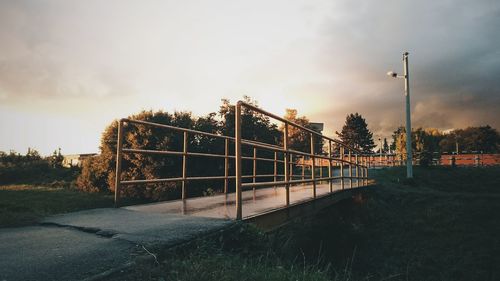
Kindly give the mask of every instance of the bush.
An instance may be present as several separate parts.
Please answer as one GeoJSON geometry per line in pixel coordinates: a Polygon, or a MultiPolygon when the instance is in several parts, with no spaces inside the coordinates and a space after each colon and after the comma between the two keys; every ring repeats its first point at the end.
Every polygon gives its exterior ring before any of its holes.
{"type": "Polygon", "coordinates": [[[108,184],[109,165],[102,154],[87,159],[83,161],[82,167],[82,171],[79,177],[77,178],[76,183],[77,186],[80,190],[88,192],[98,192],[109,191],[108,184]]]}
{"type": "Polygon", "coordinates": [[[55,182],[58,182],[56,187],[69,187],[79,173],[79,168],[74,168],[52,167],[49,162],[42,160],[38,160],[38,161],[2,164],[0,168],[0,184],[29,184],[50,185],[55,182]]]}

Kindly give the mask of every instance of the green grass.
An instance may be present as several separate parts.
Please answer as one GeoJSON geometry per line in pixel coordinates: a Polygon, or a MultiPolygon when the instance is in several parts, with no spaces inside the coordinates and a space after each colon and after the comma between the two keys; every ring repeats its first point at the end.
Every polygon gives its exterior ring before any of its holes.
{"type": "Polygon", "coordinates": [[[377,171],[373,174],[379,185],[367,192],[365,200],[356,202],[344,202],[322,212],[313,219],[307,219],[282,231],[292,235],[294,247],[307,249],[306,255],[315,260],[321,248],[323,258],[332,264],[333,268],[341,268],[347,261],[352,260],[352,277],[356,280],[381,280],[390,277],[390,280],[497,280],[500,276],[500,211],[500,168],[450,168],[436,167],[415,169],[415,179],[405,180],[405,167],[377,171]]]}
{"type": "Polygon", "coordinates": [[[225,234],[194,242],[179,249],[159,255],[159,264],[148,261],[118,276],[114,280],[500,280],[500,168],[445,168],[441,167],[415,168],[415,180],[405,180],[405,167],[380,170],[372,172],[379,185],[366,192],[362,200],[344,201],[311,217],[301,218],[275,232],[264,235],[251,227],[240,227],[225,234]]]}
{"type": "Polygon", "coordinates": [[[109,207],[113,206],[113,196],[108,194],[90,193],[86,193],[71,189],[48,187],[29,185],[9,185],[5,186],[0,186],[0,227],[11,227],[28,225],[37,223],[40,219],[46,216],[59,213],[63,213],[92,208],[109,207]]]}

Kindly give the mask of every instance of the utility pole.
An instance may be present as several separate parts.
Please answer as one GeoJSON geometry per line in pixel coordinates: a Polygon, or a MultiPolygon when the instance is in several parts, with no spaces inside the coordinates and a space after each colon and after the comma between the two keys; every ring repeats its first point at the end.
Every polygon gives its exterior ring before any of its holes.
{"type": "Polygon", "coordinates": [[[411,123],[410,100],[410,96],[409,77],[408,62],[408,58],[409,52],[403,53],[403,57],[404,75],[399,75],[391,70],[387,74],[394,78],[404,78],[405,82],[404,90],[406,103],[406,149],[407,157],[406,161],[407,171],[407,178],[413,178],[412,158],[411,131],[411,123]]]}
{"type": "Polygon", "coordinates": [[[410,95],[409,78],[408,61],[408,57],[409,53],[405,52],[403,55],[404,69],[405,86],[406,108],[406,140],[407,162],[407,178],[413,178],[412,158],[411,131],[411,123],[410,100],[410,95]]]}

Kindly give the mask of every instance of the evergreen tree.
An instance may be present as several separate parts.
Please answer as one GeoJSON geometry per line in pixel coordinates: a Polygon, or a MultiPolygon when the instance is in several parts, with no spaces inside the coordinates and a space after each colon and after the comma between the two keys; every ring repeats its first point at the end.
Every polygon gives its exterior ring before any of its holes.
{"type": "Polygon", "coordinates": [[[384,138],[382,152],[384,153],[388,153],[390,149],[389,148],[388,141],[387,143],[387,138],[384,138]]]}
{"type": "Polygon", "coordinates": [[[365,152],[371,153],[373,148],[376,146],[373,140],[373,135],[368,128],[367,124],[364,118],[360,114],[356,113],[347,115],[345,123],[342,129],[341,133],[336,132],[340,139],[346,144],[362,151],[365,152]]]}

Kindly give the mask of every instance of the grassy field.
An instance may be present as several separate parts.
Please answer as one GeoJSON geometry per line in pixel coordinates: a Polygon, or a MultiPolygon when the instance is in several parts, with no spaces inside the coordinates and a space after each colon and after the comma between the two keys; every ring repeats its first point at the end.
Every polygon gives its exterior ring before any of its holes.
{"type": "Polygon", "coordinates": [[[51,167],[48,162],[40,161],[33,162],[14,165],[5,165],[0,168],[0,227],[12,227],[36,224],[42,218],[49,215],[74,211],[91,208],[108,207],[113,206],[113,198],[112,194],[86,193],[76,190],[75,181],[80,172],[78,168],[51,167]]]}
{"type": "Polygon", "coordinates": [[[75,190],[58,187],[42,186],[23,184],[25,185],[10,185],[0,186],[0,227],[5,227],[22,226],[37,223],[39,219],[49,215],[74,211],[91,208],[108,207],[113,206],[113,196],[105,194],[96,194],[86,193],[75,190]]]}
{"type": "Polygon", "coordinates": [[[500,280],[500,168],[446,168],[440,167],[422,168],[416,167],[414,180],[405,180],[405,168],[380,169],[373,174],[379,184],[366,192],[364,200],[344,201],[311,217],[299,219],[273,233],[263,234],[248,226],[240,226],[236,229],[218,237],[198,241],[182,248],[159,256],[159,263],[147,262],[119,276],[114,280],[500,280]]]}

